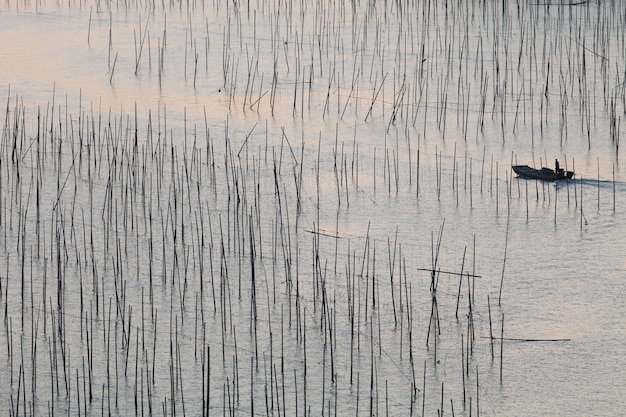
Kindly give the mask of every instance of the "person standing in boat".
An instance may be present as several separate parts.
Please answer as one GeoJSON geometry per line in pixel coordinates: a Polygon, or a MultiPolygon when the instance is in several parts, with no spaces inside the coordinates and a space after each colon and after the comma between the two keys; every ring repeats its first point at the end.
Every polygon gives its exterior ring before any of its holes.
{"type": "Polygon", "coordinates": [[[560,167],[558,159],[555,159],[555,173],[557,173],[558,174],[560,170],[560,167]]]}

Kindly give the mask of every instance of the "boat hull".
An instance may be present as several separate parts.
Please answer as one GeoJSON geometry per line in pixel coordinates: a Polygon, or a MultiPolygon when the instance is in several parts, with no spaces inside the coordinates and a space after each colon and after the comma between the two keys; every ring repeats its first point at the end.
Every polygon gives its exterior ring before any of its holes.
{"type": "Polygon", "coordinates": [[[533,179],[551,182],[561,180],[565,180],[573,178],[574,172],[570,171],[560,170],[557,172],[552,169],[544,167],[540,169],[531,168],[527,165],[516,165],[511,168],[518,174],[519,177],[529,179],[533,179]]]}

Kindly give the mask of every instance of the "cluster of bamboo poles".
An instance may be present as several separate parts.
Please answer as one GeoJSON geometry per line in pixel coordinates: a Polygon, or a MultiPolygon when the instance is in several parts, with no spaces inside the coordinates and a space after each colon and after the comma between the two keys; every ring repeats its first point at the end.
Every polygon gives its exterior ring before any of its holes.
{"type": "MultiPolygon", "coordinates": [[[[616,5],[547,8],[518,3],[463,2],[371,3],[349,7],[346,3],[220,2],[120,2],[107,4],[108,79],[116,85],[116,62],[124,51],[113,12],[144,8],[147,12],[133,30],[135,78],[158,67],[159,86],[180,75],[195,90],[218,91],[226,96],[229,112],[252,112],[289,121],[307,119],[335,125],[335,136],[314,132],[295,139],[290,128],[242,128],[228,118],[218,130],[205,109],[203,119],[172,121],[163,105],[155,113],[126,113],[79,102],[77,109],[56,99],[34,110],[8,93],[0,146],[0,250],[7,264],[0,272],[1,360],[0,405],[12,415],[201,415],[253,413],[269,415],[442,415],[481,415],[480,395],[505,379],[504,315],[501,302],[507,256],[508,222],[501,271],[494,283],[476,271],[476,239],[469,236],[461,257],[447,247],[444,223],[429,239],[416,230],[401,231],[372,204],[401,197],[411,204],[454,202],[461,208],[483,207],[497,215],[532,217],[530,209],[553,208],[555,224],[565,199],[583,228],[592,203],[591,179],[555,187],[532,181],[514,181],[510,167],[516,155],[504,166],[481,146],[482,158],[451,148],[451,135],[463,144],[482,141],[486,130],[507,136],[530,127],[529,144],[535,146],[535,136],[556,128],[563,143],[577,124],[589,148],[596,125],[606,122],[617,155],[621,121],[626,105],[623,64],[609,65],[609,57],[623,58],[624,34],[606,35],[625,22],[616,5]],[[375,224],[342,234],[341,216],[366,212],[375,224]],[[380,130],[385,139],[374,143],[359,139],[363,126],[380,130]],[[182,27],[164,13],[184,10],[182,27]],[[206,8],[213,13],[198,23],[191,13],[206,8]],[[352,139],[343,140],[344,125],[354,123],[352,139]],[[572,21],[596,26],[597,30],[575,30],[572,21]],[[185,33],[178,49],[172,26],[185,33]],[[150,29],[157,26],[156,55],[150,29]],[[498,289],[498,307],[489,301],[498,289]],[[476,330],[488,335],[484,344],[476,330]],[[545,31],[563,35],[546,38],[545,31]]],[[[599,191],[612,183],[613,212],[618,194],[615,179],[601,183],[598,159],[597,210],[606,199],[599,191]]],[[[94,40],[90,13],[87,42],[94,40]]]]}
{"type": "MultiPolygon", "coordinates": [[[[118,114],[89,106],[73,116],[67,104],[52,103],[31,113],[17,97],[7,101],[0,157],[0,236],[6,269],[0,273],[3,361],[2,401],[15,415],[43,413],[169,415],[236,413],[243,409],[270,415],[367,413],[380,414],[409,410],[418,415],[443,406],[438,399],[447,395],[457,414],[479,412],[478,366],[488,347],[477,343],[476,320],[486,329],[488,293],[476,296],[475,239],[470,270],[464,250],[460,271],[442,263],[444,224],[429,245],[431,264],[415,255],[415,241],[402,242],[396,228],[393,237],[366,229],[352,236],[342,235],[338,215],[369,200],[404,195],[416,202],[468,197],[473,191],[482,205],[515,195],[511,183],[486,166],[479,172],[438,151],[427,158],[417,150],[410,179],[395,168],[407,163],[392,146],[366,170],[358,152],[347,152],[337,138],[333,150],[296,144],[283,133],[263,141],[249,135],[235,138],[226,123],[223,133],[212,133],[206,125],[184,128],[185,145],[175,145],[165,107],[144,117],[148,127],[140,129],[137,114],[118,114]],[[442,357],[460,355],[463,374],[439,386],[442,357]],[[367,198],[357,178],[371,178],[376,165],[385,172],[382,195],[371,180],[367,198]]],[[[484,367],[492,368],[494,335],[489,318],[491,353],[484,367]]]]}
{"type": "Polygon", "coordinates": [[[580,141],[590,148],[599,140],[608,142],[618,153],[621,123],[626,107],[623,30],[626,17],[613,2],[586,7],[575,5],[551,7],[512,1],[496,5],[485,2],[461,3],[418,2],[353,5],[302,2],[283,6],[282,2],[208,3],[189,2],[132,4],[138,9],[135,23],[114,19],[114,14],[132,7],[130,2],[99,4],[98,11],[107,17],[93,22],[90,11],[87,40],[94,43],[101,36],[108,45],[107,71],[110,83],[116,84],[116,58],[127,60],[135,78],[158,79],[159,88],[175,80],[182,82],[191,94],[225,99],[229,111],[253,112],[279,118],[339,120],[347,122],[378,123],[386,130],[421,131],[422,135],[478,141],[486,134],[498,136],[505,143],[522,136],[525,144],[535,147],[538,141],[558,135],[560,144],[580,141]],[[598,140],[597,130],[609,132],[598,140]],[[156,70],[159,77],[148,78],[156,70]]]}

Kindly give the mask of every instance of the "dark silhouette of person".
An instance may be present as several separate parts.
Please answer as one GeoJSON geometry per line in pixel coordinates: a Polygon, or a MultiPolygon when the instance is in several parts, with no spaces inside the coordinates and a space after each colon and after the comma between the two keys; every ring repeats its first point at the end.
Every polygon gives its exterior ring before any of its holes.
{"type": "Polygon", "coordinates": [[[555,172],[558,174],[560,170],[560,167],[558,159],[555,159],[555,172]]]}

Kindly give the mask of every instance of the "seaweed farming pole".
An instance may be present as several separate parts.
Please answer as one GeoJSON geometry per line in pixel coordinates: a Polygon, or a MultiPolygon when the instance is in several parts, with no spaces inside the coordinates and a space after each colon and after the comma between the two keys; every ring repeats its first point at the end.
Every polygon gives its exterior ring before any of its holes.
{"type": "Polygon", "coordinates": [[[583,192],[582,188],[583,182],[581,177],[580,188],[580,229],[582,232],[583,226],[583,216],[584,218],[583,209],[583,192]]]}
{"type": "Polygon", "coordinates": [[[417,165],[416,172],[416,199],[419,200],[419,191],[420,167],[420,152],[419,145],[417,150],[417,154],[416,167],[417,165]]]}
{"type": "MultiPolygon", "coordinates": [[[[578,205],[578,199],[577,195],[578,193],[576,183],[573,184],[574,194],[574,198],[575,206],[577,209],[578,205]]],[[[575,160],[576,159],[572,158],[572,171],[576,172],[575,171],[575,160]]],[[[569,190],[568,192],[568,205],[569,203],[569,190]]],[[[569,183],[568,181],[568,185],[569,187],[569,183]]]]}
{"type": "MultiPolygon", "coordinates": [[[[504,276],[508,246],[509,228],[510,217],[507,217],[507,225],[505,241],[504,257],[503,261],[501,278],[500,285],[498,303],[499,306],[501,306],[501,299],[502,291],[504,276]]],[[[581,211],[582,213],[582,208],[581,211]]]]}
{"type": "Polygon", "coordinates": [[[599,157],[597,157],[597,202],[598,212],[600,209],[600,172],[599,157]]]}
{"type": "Polygon", "coordinates": [[[422,398],[422,412],[421,416],[424,417],[425,409],[426,389],[426,360],[424,360],[424,366],[423,379],[422,398]]]}
{"type": "Polygon", "coordinates": [[[612,171],[612,180],[613,198],[613,213],[615,213],[616,209],[615,189],[615,164],[613,164],[612,171]]]}
{"type": "Polygon", "coordinates": [[[461,358],[462,378],[463,400],[463,404],[465,408],[466,400],[466,377],[465,379],[466,372],[465,368],[464,345],[464,341],[463,334],[461,331],[461,358]]]}
{"type": "Polygon", "coordinates": [[[504,331],[504,313],[502,314],[501,331],[501,336],[500,340],[501,344],[500,349],[500,383],[502,384],[503,379],[502,374],[503,376],[503,347],[504,335],[503,337],[504,331]]]}
{"type": "Polygon", "coordinates": [[[439,320],[437,298],[437,288],[439,271],[437,269],[437,265],[445,220],[440,229],[436,249],[434,242],[434,235],[431,231],[431,250],[432,264],[430,289],[431,297],[431,311],[427,333],[426,346],[428,348],[429,344],[431,329],[434,334],[434,363],[437,364],[437,335],[440,333],[439,320]]]}
{"type": "MultiPolygon", "coordinates": [[[[459,274],[459,286],[458,290],[456,307],[455,316],[458,319],[459,299],[460,301],[462,283],[463,275],[467,246],[465,246],[464,250],[462,263],[461,270],[459,274]]],[[[471,301],[470,299],[470,303],[471,305],[471,301]]]]}
{"type": "Polygon", "coordinates": [[[395,301],[394,290],[394,275],[396,255],[397,239],[398,228],[396,225],[396,230],[395,235],[393,253],[393,258],[391,252],[390,242],[389,237],[387,241],[390,275],[390,280],[391,286],[390,284],[393,311],[394,315],[394,323],[397,327],[397,317],[395,301]]]}
{"type": "Polygon", "coordinates": [[[559,186],[555,187],[555,196],[554,213],[554,223],[556,227],[557,221],[557,211],[558,193],[558,187],[559,186]]]}
{"type": "Polygon", "coordinates": [[[492,318],[491,313],[490,298],[488,294],[487,296],[488,306],[489,326],[490,343],[491,351],[491,356],[492,362],[494,359],[494,355],[493,340],[494,340],[492,328],[492,318]]]}

